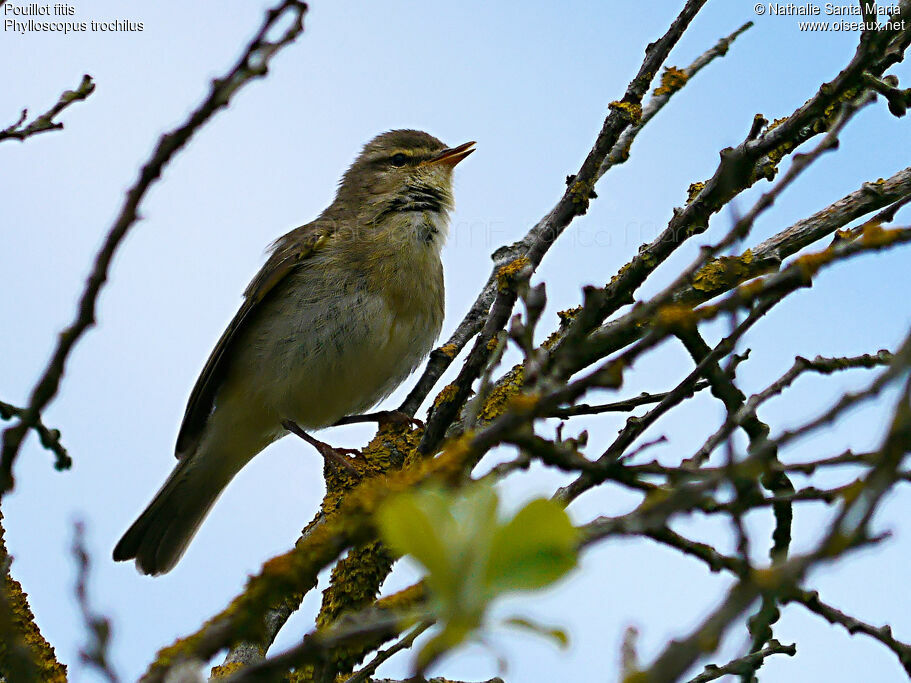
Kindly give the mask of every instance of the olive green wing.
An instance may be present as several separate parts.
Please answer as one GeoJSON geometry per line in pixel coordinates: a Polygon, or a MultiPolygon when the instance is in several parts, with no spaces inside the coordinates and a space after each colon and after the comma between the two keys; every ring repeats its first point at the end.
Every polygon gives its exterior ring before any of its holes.
{"type": "Polygon", "coordinates": [[[311,223],[293,230],[275,242],[271,256],[246,289],[244,302],[222,335],[208,359],[190,395],[176,443],[176,456],[181,458],[195,450],[214,405],[215,397],[229,370],[232,350],[247,322],[253,318],[260,305],[291,272],[300,267],[319,249],[327,242],[331,233],[317,224],[311,223]]]}

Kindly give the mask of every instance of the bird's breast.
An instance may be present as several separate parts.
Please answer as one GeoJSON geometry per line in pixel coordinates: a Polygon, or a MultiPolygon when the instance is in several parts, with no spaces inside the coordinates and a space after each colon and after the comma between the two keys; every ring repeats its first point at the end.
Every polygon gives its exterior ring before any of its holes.
{"type": "Polygon", "coordinates": [[[439,252],[424,245],[402,243],[387,245],[395,248],[374,250],[369,260],[346,259],[340,251],[319,256],[293,276],[285,291],[273,299],[274,314],[263,317],[269,322],[255,341],[257,374],[261,378],[262,400],[274,406],[274,410],[308,428],[326,427],[346,415],[366,411],[391,392],[421,363],[439,334],[443,316],[443,279],[439,252]]]}

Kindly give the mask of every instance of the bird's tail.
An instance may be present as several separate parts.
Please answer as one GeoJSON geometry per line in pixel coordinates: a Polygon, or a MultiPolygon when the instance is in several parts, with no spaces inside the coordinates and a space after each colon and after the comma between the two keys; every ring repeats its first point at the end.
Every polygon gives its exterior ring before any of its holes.
{"type": "Polygon", "coordinates": [[[120,561],[134,559],[139,570],[144,574],[157,575],[170,571],[182,556],[206,515],[238,469],[224,467],[225,460],[199,457],[200,453],[194,453],[181,460],[151,502],[120,540],[113,552],[113,560],[120,561]],[[218,469],[206,465],[221,461],[222,468],[218,469]]]}

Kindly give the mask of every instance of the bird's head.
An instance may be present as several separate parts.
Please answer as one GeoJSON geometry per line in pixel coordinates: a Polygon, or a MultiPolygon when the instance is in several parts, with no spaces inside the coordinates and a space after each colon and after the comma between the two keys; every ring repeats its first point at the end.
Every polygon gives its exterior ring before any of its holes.
{"type": "Polygon", "coordinates": [[[474,150],[474,141],[450,148],[430,134],[415,130],[394,130],[382,134],[367,143],[361,153],[344,175],[340,183],[336,199],[331,208],[333,218],[342,220],[356,218],[358,224],[380,225],[390,220],[398,224],[419,222],[421,214],[429,214],[431,220],[445,220],[446,214],[453,208],[452,187],[452,175],[454,167],[474,150]]]}

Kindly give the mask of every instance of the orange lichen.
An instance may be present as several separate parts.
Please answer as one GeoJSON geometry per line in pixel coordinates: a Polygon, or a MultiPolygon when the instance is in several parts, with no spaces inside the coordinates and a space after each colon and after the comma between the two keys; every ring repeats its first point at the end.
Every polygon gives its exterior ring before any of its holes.
{"type": "MultiPolygon", "coordinates": [[[[0,587],[3,591],[9,613],[9,620],[0,639],[0,670],[8,674],[11,668],[10,650],[14,648],[21,649],[23,655],[27,655],[34,669],[30,671],[15,671],[24,675],[30,675],[43,682],[66,683],[66,667],[57,661],[54,649],[40,632],[28,603],[27,596],[19,583],[9,575],[9,566],[4,564],[4,576],[0,580],[0,587]]],[[[3,536],[3,529],[0,525],[0,556],[6,564],[9,560],[3,536]]]]}
{"type": "Polygon", "coordinates": [[[794,264],[804,275],[807,280],[811,279],[818,271],[823,266],[832,261],[833,253],[829,248],[822,251],[803,255],[794,260],[794,264]]]}
{"type": "Polygon", "coordinates": [[[516,365],[502,378],[498,382],[480,409],[478,415],[479,419],[483,422],[488,422],[500,416],[507,407],[511,399],[519,393],[524,384],[524,368],[520,365],[516,365]]]}
{"type": "Polygon", "coordinates": [[[641,122],[642,110],[641,105],[638,103],[619,101],[614,101],[609,104],[609,108],[622,114],[633,125],[637,125],[641,122]]]}
{"type": "Polygon", "coordinates": [[[688,188],[687,195],[688,193],[687,203],[692,202],[704,188],[706,185],[706,183],[702,181],[690,184],[688,188]]]}
{"type": "Polygon", "coordinates": [[[578,180],[571,185],[569,190],[573,203],[587,206],[588,202],[592,195],[593,184],[590,182],[585,182],[578,180]]]}
{"type": "Polygon", "coordinates": [[[507,405],[508,410],[515,413],[522,414],[527,414],[533,412],[541,396],[535,393],[526,394],[520,393],[511,397],[507,405]]]}
{"type": "Polygon", "coordinates": [[[871,224],[863,227],[860,239],[861,243],[865,246],[872,247],[881,247],[890,245],[903,235],[907,234],[906,230],[898,229],[884,229],[879,225],[871,224]]]}
{"type": "Polygon", "coordinates": [[[449,358],[454,358],[457,354],[459,350],[457,344],[451,343],[443,346],[439,347],[439,351],[449,358]]]}
{"type": "Polygon", "coordinates": [[[530,263],[529,258],[522,256],[499,268],[496,275],[498,290],[505,293],[514,283],[518,274],[522,272],[530,263]]]}
{"type": "Polygon", "coordinates": [[[438,406],[451,401],[455,399],[458,390],[455,384],[449,384],[441,390],[434,400],[433,405],[438,406]]]}
{"type": "Polygon", "coordinates": [[[212,668],[210,674],[210,679],[217,679],[226,678],[244,667],[244,663],[240,662],[235,662],[233,663],[220,665],[212,668]]]}
{"type": "Polygon", "coordinates": [[[688,79],[686,72],[674,66],[666,67],[662,74],[660,84],[653,92],[654,96],[668,95],[682,88],[686,83],[688,79]]]}
{"type": "Polygon", "coordinates": [[[426,590],[423,583],[417,583],[407,588],[377,600],[377,607],[382,609],[397,610],[403,610],[414,606],[423,601],[426,597],[426,590]]]}
{"type": "Polygon", "coordinates": [[[724,256],[711,260],[694,275],[692,281],[693,288],[701,292],[708,293],[725,291],[756,274],[756,270],[753,266],[753,255],[750,249],[739,256],[735,257],[724,256]]]}
{"type": "Polygon", "coordinates": [[[557,313],[561,326],[567,324],[573,320],[578,314],[582,310],[582,306],[580,305],[575,307],[561,311],[557,313]]]}
{"type": "Polygon", "coordinates": [[[675,304],[669,304],[659,308],[654,317],[654,322],[657,326],[670,329],[681,328],[691,328],[696,322],[698,317],[690,306],[675,304]]]}

